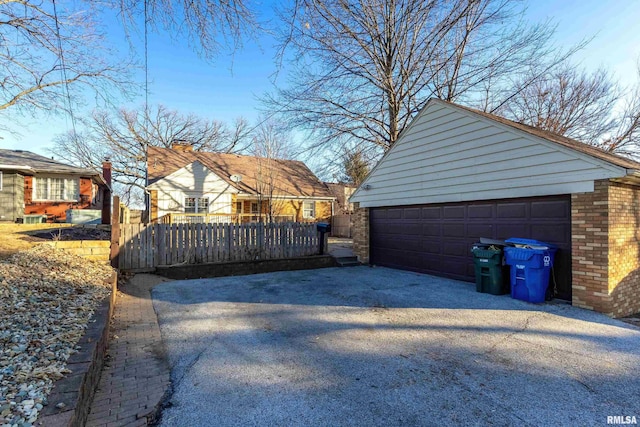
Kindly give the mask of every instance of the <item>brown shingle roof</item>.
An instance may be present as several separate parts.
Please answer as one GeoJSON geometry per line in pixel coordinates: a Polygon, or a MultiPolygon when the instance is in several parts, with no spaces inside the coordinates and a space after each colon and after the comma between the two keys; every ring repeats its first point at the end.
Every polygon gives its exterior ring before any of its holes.
{"type": "Polygon", "coordinates": [[[446,101],[440,100],[435,101],[440,102],[468,111],[535,136],[561,145],[610,163],[614,165],[629,169],[640,169],[640,163],[619,155],[607,152],[591,145],[548,131],[543,130],[507,119],[503,117],[446,101]]]}
{"type": "Polygon", "coordinates": [[[256,194],[260,192],[265,193],[268,182],[273,181],[273,194],[280,196],[326,198],[333,198],[331,192],[313,173],[303,162],[294,160],[272,159],[258,158],[254,156],[220,153],[188,151],[179,151],[167,148],[149,147],[148,152],[148,181],[150,185],[184,167],[198,161],[228,183],[242,192],[256,194]],[[229,177],[234,174],[242,175],[242,180],[238,183],[232,182],[229,177]]]}

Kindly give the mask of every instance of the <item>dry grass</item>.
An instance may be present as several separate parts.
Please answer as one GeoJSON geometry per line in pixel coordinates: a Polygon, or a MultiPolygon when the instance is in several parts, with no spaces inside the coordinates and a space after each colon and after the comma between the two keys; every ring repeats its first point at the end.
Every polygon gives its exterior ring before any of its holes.
{"type": "Polygon", "coordinates": [[[31,233],[51,229],[54,234],[56,229],[73,225],[71,224],[12,224],[0,224],[0,259],[5,259],[19,251],[31,248],[39,243],[47,240],[31,236],[31,233]]]}

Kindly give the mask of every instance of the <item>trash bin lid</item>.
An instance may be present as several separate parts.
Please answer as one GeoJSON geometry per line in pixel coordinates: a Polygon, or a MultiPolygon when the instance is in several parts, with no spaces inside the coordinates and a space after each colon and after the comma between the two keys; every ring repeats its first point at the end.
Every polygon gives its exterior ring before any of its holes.
{"type": "Polygon", "coordinates": [[[557,246],[552,244],[532,239],[516,238],[510,238],[505,240],[505,242],[513,244],[517,247],[527,247],[525,248],[544,250],[549,249],[556,250],[557,246]]]}

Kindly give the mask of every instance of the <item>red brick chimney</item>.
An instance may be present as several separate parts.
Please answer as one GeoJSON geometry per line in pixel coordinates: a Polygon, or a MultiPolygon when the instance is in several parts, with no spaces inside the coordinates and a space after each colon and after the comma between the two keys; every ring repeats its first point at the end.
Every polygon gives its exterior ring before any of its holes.
{"type": "Polygon", "coordinates": [[[112,194],[111,190],[112,182],[112,165],[109,160],[105,160],[102,164],[102,174],[104,179],[107,186],[103,191],[103,202],[101,220],[102,224],[111,224],[111,200],[112,194]]]}

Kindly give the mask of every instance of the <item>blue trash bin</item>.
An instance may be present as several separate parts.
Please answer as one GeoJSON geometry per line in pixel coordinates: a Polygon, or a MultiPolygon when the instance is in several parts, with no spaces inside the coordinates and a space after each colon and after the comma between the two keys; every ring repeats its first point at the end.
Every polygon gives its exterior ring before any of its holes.
{"type": "Polygon", "coordinates": [[[534,303],[541,303],[545,301],[546,292],[548,287],[550,274],[557,248],[555,245],[530,239],[512,238],[504,241],[516,245],[514,248],[509,246],[504,248],[506,264],[510,266],[511,297],[517,299],[534,303]]]}

